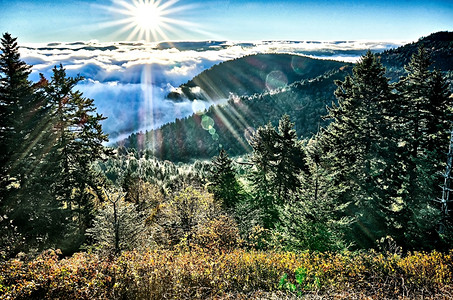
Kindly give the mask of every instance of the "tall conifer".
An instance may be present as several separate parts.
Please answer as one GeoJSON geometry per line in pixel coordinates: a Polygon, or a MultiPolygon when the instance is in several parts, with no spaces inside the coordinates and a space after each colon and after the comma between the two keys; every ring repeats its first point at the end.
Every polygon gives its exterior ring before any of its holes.
{"type": "Polygon", "coordinates": [[[337,174],[338,183],[348,187],[340,197],[343,205],[349,203],[348,214],[355,218],[352,234],[352,239],[366,247],[372,246],[377,239],[391,232],[393,215],[390,209],[392,205],[392,178],[392,165],[394,160],[391,154],[394,147],[390,122],[387,116],[392,98],[388,79],[384,76],[385,70],[377,57],[368,51],[354,67],[352,77],[348,76],[345,80],[336,82],[338,88],[335,93],[338,100],[338,104],[329,109],[328,117],[333,121],[322,135],[322,142],[329,156],[329,163],[332,172],[337,174]]]}

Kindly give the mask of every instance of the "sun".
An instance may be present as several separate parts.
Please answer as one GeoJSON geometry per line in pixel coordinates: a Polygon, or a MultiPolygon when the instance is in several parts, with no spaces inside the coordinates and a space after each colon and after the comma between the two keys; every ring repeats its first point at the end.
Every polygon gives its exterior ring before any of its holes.
{"type": "Polygon", "coordinates": [[[138,3],[131,12],[134,18],[134,21],[139,28],[143,31],[151,31],[158,30],[161,26],[162,22],[162,18],[164,13],[160,7],[159,7],[157,2],[147,1],[143,1],[138,3]]]}
{"type": "Polygon", "coordinates": [[[122,35],[128,32],[127,40],[145,40],[149,42],[153,41],[168,40],[168,33],[175,33],[179,27],[186,29],[194,26],[189,22],[181,20],[181,14],[186,12],[193,8],[189,5],[178,5],[178,0],[113,0],[113,5],[109,7],[103,7],[114,14],[116,20],[103,25],[106,27],[116,27],[120,29],[115,34],[122,35]]]}

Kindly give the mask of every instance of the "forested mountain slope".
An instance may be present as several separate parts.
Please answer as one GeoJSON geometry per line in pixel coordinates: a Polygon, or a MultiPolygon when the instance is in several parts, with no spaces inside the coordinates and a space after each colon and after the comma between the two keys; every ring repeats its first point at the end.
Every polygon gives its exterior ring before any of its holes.
{"type": "Polygon", "coordinates": [[[405,73],[404,66],[408,64],[413,54],[415,54],[420,46],[423,46],[427,51],[434,63],[430,67],[446,72],[453,70],[453,32],[446,32],[437,32],[425,37],[420,38],[417,42],[410,43],[397,48],[384,51],[380,56],[382,64],[387,68],[387,76],[391,76],[392,80],[396,80],[405,73]]]}
{"type": "MultiPolygon", "coordinates": [[[[177,99],[184,97],[191,99],[216,99],[230,97],[229,101],[224,105],[211,107],[205,114],[195,114],[190,117],[167,124],[161,128],[150,132],[133,134],[120,144],[135,149],[150,149],[156,157],[176,161],[186,161],[199,158],[208,158],[217,154],[220,148],[226,149],[230,155],[238,155],[251,151],[247,139],[256,128],[270,121],[274,126],[283,114],[289,114],[296,127],[298,134],[303,137],[309,137],[317,133],[318,129],[327,124],[320,118],[327,113],[326,107],[335,101],[334,92],[336,88],[334,80],[343,80],[350,72],[351,64],[340,62],[313,59],[305,57],[285,54],[264,54],[249,56],[219,64],[205,71],[181,87],[183,94],[173,93],[168,98],[177,99]],[[197,93],[193,93],[195,86],[200,87],[197,93]]],[[[432,67],[444,72],[448,81],[453,69],[453,32],[438,32],[407,45],[383,52],[379,57],[387,69],[386,76],[395,82],[405,73],[404,66],[422,44],[434,62],[432,67]]]]}
{"type": "Polygon", "coordinates": [[[229,97],[230,93],[241,96],[246,95],[252,95],[256,93],[260,93],[266,90],[274,89],[300,80],[314,78],[323,74],[328,71],[342,67],[345,63],[336,61],[315,59],[298,55],[282,54],[257,54],[243,57],[218,64],[209,69],[204,71],[186,83],[180,86],[178,90],[169,94],[168,98],[174,100],[179,100],[185,98],[192,100],[196,99],[203,100],[210,100],[225,99],[229,97]]]}

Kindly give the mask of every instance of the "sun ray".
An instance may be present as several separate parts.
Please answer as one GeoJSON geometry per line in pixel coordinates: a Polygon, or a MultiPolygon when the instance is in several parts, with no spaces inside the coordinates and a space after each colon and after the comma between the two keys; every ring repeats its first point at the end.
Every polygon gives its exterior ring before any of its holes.
{"type": "Polygon", "coordinates": [[[195,8],[195,4],[187,4],[181,5],[179,0],[111,0],[113,4],[109,6],[101,5],[96,5],[101,9],[103,9],[110,13],[116,20],[110,20],[97,25],[101,28],[113,27],[118,29],[113,34],[117,36],[127,36],[127,40],[144,40],[148,42],[156,42],[170,39],[168,34],[171,34],[173,40],[179,35],[187,34],[188,31],[192,32],[192,28],[197,28],[196,24],[191,22],[182,20],[186,14],[195,8]]]}

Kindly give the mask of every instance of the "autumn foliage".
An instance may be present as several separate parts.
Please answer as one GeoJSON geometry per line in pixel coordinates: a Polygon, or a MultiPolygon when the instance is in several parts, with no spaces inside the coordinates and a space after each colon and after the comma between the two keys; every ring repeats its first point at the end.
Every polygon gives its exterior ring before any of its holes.
{"type": "Polygon", "coordinates": [[[309,296],[318,295],[328,295],[346,299],[354,298],[387,299],[424,297],[439,299],[453,297],[453,252],[447,253],[432,252],[428,253],[416,252],[404,256],[371,252],[318,253],[312,252],[295,253],[291,252],[268,252],[237,250],[226,252],[221,251],[209,252],[201,250],[186,252],[152,250],[143,252],[124,252],[118,257],[100,257],[96,254],[78,253],[68,258],[59,258],[58,251],[49,250],[30,261],[14,259],[1,263],[0,280],[0,299],[194,299],[219,298],[264,297],[271,295],[309,296]]]}

